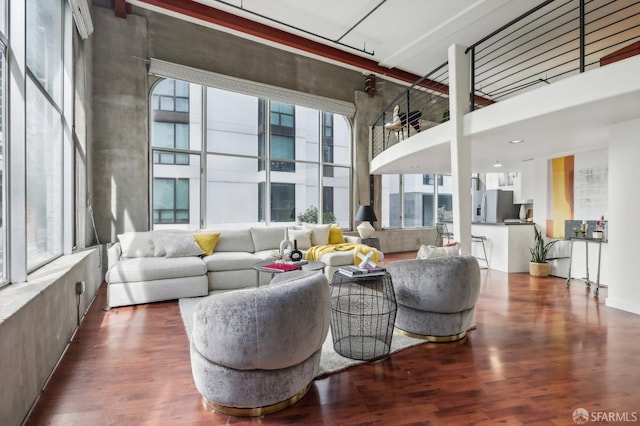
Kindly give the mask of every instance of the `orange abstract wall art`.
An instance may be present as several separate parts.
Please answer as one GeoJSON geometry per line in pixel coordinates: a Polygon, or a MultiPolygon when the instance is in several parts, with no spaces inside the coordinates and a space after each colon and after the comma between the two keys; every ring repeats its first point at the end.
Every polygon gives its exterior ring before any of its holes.
{"type": "Polygon", "coordinates": [[[548,206],[550,210],[548,215],[546,233],[546,237],[563,238],[565,231],[565,220],[573,220],[574,208],[574,155],[551,159],[550,162],[550,178],[549,182],[550,186],[548,193],[551,199],[549,201],[548,206]]]}

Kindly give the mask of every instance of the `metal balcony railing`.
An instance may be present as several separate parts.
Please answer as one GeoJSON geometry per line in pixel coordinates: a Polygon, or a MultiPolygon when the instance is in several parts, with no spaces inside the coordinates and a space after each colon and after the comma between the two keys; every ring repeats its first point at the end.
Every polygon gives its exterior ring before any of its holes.
{"type": "Polygon", "coordinates": [[[449,119],[449,109],[448,92],[449,88],[448,63],[444,63],[415,83],[396,97],[380,114],[372,126],[372,156],[374,157],[389,147],[416,133],[437,125],[449,119]]]}
{"type": "MultiPolygon", "coordinates": [[[[640,0],[547,0],[482,39],[467,49],[471,65],[470,74],[471,83],[470,110],[474,110],[576,74],[614,62],[637,53],[640,48],[640,0]]],[[[418,132],[448,120],[449,102],[448,64],[445,63],[412,85],[394,99],[381,113],[372,126],[372,158],[388,148],[418,132]],[[394,110],[397,105],[398,113],[394,119],[394,110]]]]}
{"type": "MultiPolygon", "coordinates": [[[[623,48],[640,40],[640,0],[548,0],[474,44],[466,51],[470,55],[471,69],[471,83],[474,94],[496,102],[521,93],[600,66],[626,56],[623,48]]],[[[473,103],[471,110],[479,106],[473,103]]]]}

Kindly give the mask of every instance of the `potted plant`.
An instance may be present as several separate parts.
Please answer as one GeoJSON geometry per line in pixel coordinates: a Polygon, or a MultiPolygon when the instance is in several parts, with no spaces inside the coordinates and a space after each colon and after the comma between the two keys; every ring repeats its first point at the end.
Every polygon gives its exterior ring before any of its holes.
{"type": "Polygon", "coordinates": [[[530,248],[531,257],[530,260],[530,275],[537,277],[547,277],[549,274],[549,265],[548,261],[556,259],[547,257],[548,254],[551,248],[558,240],[555,240],[545,243],[543,236],[534,224],[534,246],[530,248]]]}

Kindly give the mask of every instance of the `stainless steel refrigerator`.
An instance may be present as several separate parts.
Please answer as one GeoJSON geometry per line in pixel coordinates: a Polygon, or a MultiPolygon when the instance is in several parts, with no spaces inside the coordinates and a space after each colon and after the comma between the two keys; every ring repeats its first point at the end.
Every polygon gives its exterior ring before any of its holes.
{"type": "Polygon", "coordinates": [[[513,205],[513,191],[509,190],[492,189],[484,191],[474,191],[472,205],[472,221],[476,223],[497,223],[504,222],[505,219],[513,219],[518,218],[519,210],[519,205],[513,205]]]}

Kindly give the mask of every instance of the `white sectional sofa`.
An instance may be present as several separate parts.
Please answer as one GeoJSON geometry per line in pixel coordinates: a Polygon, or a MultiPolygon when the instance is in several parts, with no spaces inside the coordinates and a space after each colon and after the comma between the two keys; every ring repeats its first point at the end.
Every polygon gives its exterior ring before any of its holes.
{"type": "MultiPolygon", "coordinates": [[[[180,230],[168,230],[126,233],[119,235],[119,241],[108,248],[108,270],[106,274],[108,308],[113,307],[206,295],[213,290],[234,289],[255,286],[257,274],[252,265],[260,261],[272,259],[273,252],[278,250],[286,234],[284,227],[250,227],[252,228],[190,231],[180,230]],[[180,246],[174,247],[168,255],[162,244],[177,243],[199,234],[220,234],[212,254],[203,256],[189,251],[180,246]]],[[[328,244],[329,227],[320,225],[314,226],[309,225],[302,229],[288,228],[287,233],[290,240],[297,239],[300,250],[305,252],[313,245],[328,244]]],[[[326,264],[325,273],[329,280],[339,266],[353,264],[354,250],[326,252],[319,260],[326,264]]],[[[343,236],[345,243],[360,244],[359,236],[343,236]]],[[[267,284],[271,278],[269,274],[259,274],[260,285],[267,284]]],[[[378,251],[378,262],[382,262],[383,253],[378,251]]]]}

